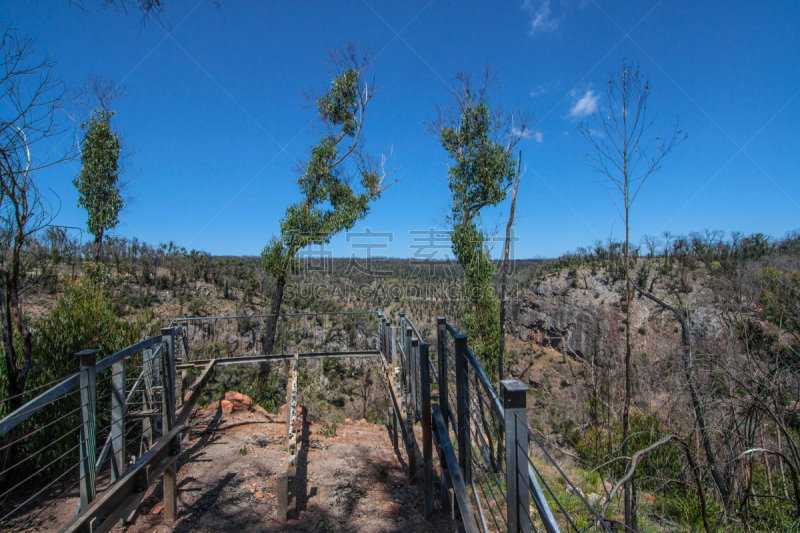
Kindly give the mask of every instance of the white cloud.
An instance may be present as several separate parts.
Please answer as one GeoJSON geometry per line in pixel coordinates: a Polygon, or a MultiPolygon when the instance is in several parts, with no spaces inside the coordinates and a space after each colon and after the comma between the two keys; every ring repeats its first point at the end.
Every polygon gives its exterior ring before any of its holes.
{"type": "Polygon", "coordinates": [[[525,0],[520,8],[528,12],[531,18],[529,33],[532,37],[541,32],[550,32],[558,29],[560,23],[563,17],[554,18],[551,8],[551,0],[544,0],[537,6],[534,5],[533,0],[525,0]]]}
{"type": "Polygon", "coordinates": [[[528,130],[523,132],[523,131],[515,127],[512,130],[512,136],[516,136],[522,138],[532,138],[538,143],[543,142],[543,130],[532,131],[528,130]]]}
{"type": "Polygon", "coordinates": [[[545,84],[538,85],[534,90],[530,92],[530,97],[536,97],[544,94],[553,89],[554,89],[561,85],[559,80],[553,80],[545,84]]]}
{"type": "Polygon", "coordinates": [[[599,95],[596,95],[593,90],[589,89],[573,106],[570,111],[570,116],[578,118],[583,118],[596,112],[598,108],[599,95]]]}
{"type": "Polygon", "coordinates": [[[529,131],[524,132],[518,128],[514,127],[513,127],[511,132],[513,137],[517,137],[526,138],[531,136],[533,134],[529,131]]]}

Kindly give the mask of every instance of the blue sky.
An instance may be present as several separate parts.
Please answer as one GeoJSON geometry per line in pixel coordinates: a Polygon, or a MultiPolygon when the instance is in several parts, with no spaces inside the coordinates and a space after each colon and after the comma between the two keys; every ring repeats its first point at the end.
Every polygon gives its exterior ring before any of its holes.
{"type": "MultiPolygon", "coordinates": [[[[372,70],[381,89],[369,106],[364,131],[371,152],[392,152],[390,163],[401,176],[353,231],[393,232],[394,238],[381,253],[403,258],[412,255],[410,231],[439,225],[449,198],[444,150],[422,127],[436,104],[447,102],[446,85],[458,68],[477,73],[487,61],[501,72],[503,87],[492,100],[505,106],[521,105],[535,112],[542,135],[522,141],[524,173],[519,191],[516,258],[551,257],[602,238],[623,236],[623,227],[599,179],[578,157],[589,149],[576,128],[585,113],[601,108],[609,74],[619,68],[623,58],[638,61],[652,85],[649,109],[658,113],[657,129],[666,131],[677,117],[689,138],[664,160],[663,169],[649,179],[632,211],[632,239],[668,230],[677,234],[708,228],[779,235],[800,227],[800,68],[800,6],[794,2],[545,0],[455,3],[442,1],[254,2],[223,0],[220,11],[209,1],[174,1],[166,8],[171,32],[153,24],[140,29],[137,15],[96,10],[100,2],[86,1],[84,11],[63,0],[13,2],[2,1],[2,20],[36,39],[38,50],[58,62],[56,73],[69,86],[93,74],[123,81],[131,95],[117,103],[115,122],[136,152],[131,164],[142,172],[131,188],[136,200],[125,212],[115,233],[153,243],[167,242],[224,255],[257,255],[276,230],[286,205],[298,199],[294,162],[305,157],[316,138],[313,109],[305,109],[300,89],[325,89],[330,80],[323,64],[326,49],[352,38],[372,45],[377,53],[372,70]]],[[[86,227],[72,182],[80,163],[74,162],[38,176],[42,189],[55,191],[62,203],[56,224],[86,227]]],[[[341,235],[329,245],[336,256],[364,255],[341,235]]],[[[484,221],[504,224],[508,203],[486,213],[484,221]]]]}

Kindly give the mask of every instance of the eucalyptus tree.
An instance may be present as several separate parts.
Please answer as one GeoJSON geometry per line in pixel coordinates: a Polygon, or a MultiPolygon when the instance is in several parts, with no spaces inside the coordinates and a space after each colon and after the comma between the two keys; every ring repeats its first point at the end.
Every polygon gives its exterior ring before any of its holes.
{"type": "Polygon", "coordinates": [[[124,88],[112,81],[93,76],[78,90],[77,99],[89,113],[89,119],[80,124],[85,133],[81,146],[81,169],[73,182],[79,193],[78,205],[86,210],[88,217],[87,226],[90,233],[95,236],[94,261],[100,261],[102,254],[103,238],[107,231],[116,227],[119,222],[119,215],[125,204],[122,193],[126,183],[121,180],[122,170],[121,164],[122,150],[122,143],[118,134],[112,129],[111,120],[115,113],[110,108],[115,99],[124,95],[124,88]]]}
{"type": "Polygon", "coordinates": [[[498,358],[500,347],[500,304],[492,286],[492,277],[495,271],[487,241],[490,237],[482,222],[481,212],[484,208],[495,206],[504,201],[516,173],[517,162],[513,154],[514,148],[528,133],[532,117],[519,107],[505,113],[499,105],[492,106],[490,94],[498,85],[498,75],[487,66],[477,81],[461,70],[453,79],[450,92],[451,101],[448,106],[436,108],[434,119],[427,123],[428,131],[438,137],[449,158],[448,177],[452,203],[447,215],[453,229],[451,236],[453,254],[463,268],[470,307],[464,314],[465,327],[471,338],[472,344],[491,376],[499,371],[498,358]]]}
{"type": "Polygon", "coordinates": [[[396,181],[386,184],[387,173],[384,168],[388,156],[382,155],[380,161],[364,151],[362,130],[367,107],[376,92],[374,79],[366,79],[371,59],[370,49],[349,41],[344,47],[331,49],[328,54],[327,66],[333,77],[329,89],[323,94],[310,93],[306,96],[316,107],[323,134],[317,143],[311,147],[309,160],[301,164],[297,182],[302,196],[301,200],[288,206],[280,224],[280,234],[273,236],[262,252],[263,268],[275,281],[270,310],[272,317],[267,322],[263,351],[268,354],[273,350],[278,319],[288,276],[299,271],[298,251],[307,246],[327,244],[338,233],[349,230],[369,213],[371,203],[378,199],[385,190],[396,181]]]}
{"type": "MultiPolygon", "coordinates": [[[[622,456],[629,457],[629,415],[632,396],[632,348],[631,333],[632,281],[630,273],[631,248],[630,243],[630,210],[644,183],[652,174],[660,169],[663,158],[686,137],[679,129],[677,119],[673,130],[651,138],[651,130],[654,124],[655,115],[651,118],[647,111],[647,102],[650,91],[650,84],[643,76],[638,66],[623,60],[620,71],[610,75],[606,93],[606,106],[594,113],[592,123],[584,122],[579,125],[579,130],[593,150],[582,158],[595,171],[604,177],[609,190],[609,197],[625,224],[625,239],[622,251],[626,281],[625,296],[626,325],[625,330],[626,341],[624,370],[625,390],[622,417],[622,456]]],[[[626,528],[638,531],[632,507],[630,480],[625,487],[624,507],[626,528]]]]}

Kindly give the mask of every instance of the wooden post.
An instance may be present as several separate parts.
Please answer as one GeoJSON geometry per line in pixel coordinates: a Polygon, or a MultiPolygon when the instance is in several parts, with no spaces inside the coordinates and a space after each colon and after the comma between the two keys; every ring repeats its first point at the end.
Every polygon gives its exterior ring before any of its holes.
{"type": "MultiPolygon", "coordinates": [[[[174,428],[175,414],[175,346],[174,329],[164,327],[161,331],[163,345],[162,354],[162,435],[167,435],[174,428]]],[[[174,521],[177,517],[177,475],[176,462],[172,462],[165,470],[163,474],[164,516],[166,521],[174,521]]],[[[179,443],[176,449],[170,451],[173,455],[180,452],[179,443]]]]}
{"type": "Polygon", "coordinates": [[[277,487],[276,488],[277,497],[276,508],[276,519],[279,521],[286,521],[288,509],[288,472],[278,472],[276,478],[277,487]]]}
{"type": "Polygon", "coordinates": [[[287,374],[286,407],[286,437],[288,440],[291,436],[291,417],[292,415],[290,411],[291,409],[291,402],[292,380],[292,375],[290,371],[287,374]]]}
{"type": "Polygon", "coordinates": [[[84,509],[95,499],[96,491],[96,358],[99,349],[89,349],[76,353],[80,361],[80,391],[81,409],[80,414],[81,424],[79,450],[80,464],[80,508],[84,509]]]}
{"type": "Polygon", "coordinates": [[[456,379],[457,425],[457,436],[459,465],[466,484],[469,486],[472,482],[471,473],[469,415],[469,398],[466,351],[467,347],[467,336],[461,334],[455,337],[456,379]]]}
{"type": "Polygon", "coordinates": [[[111,371],[112,372],[111,385],[111,425],[110,430],[111,446],[110,450],[112,455],[111,466],[111,478],[112,482],[119,478],[126,468],[125,441],[125,423],[126,405],[125,382],[125,360],[123,359],[113,364],[111,371]]]}
{"type": "Polygon", "coordinates": [[[448,396],[448,374],[446,344],[446,317],[439,317],[437,320],[437,354],[439,382],[438,386],[439,390],[439,404],[446,427],[449,423],[448,396]]]}
{"type": "Polygon", "coordinates": [[[421,417],[423,448],[424,498],[425,519],[432,515],[434,502],[433,473],[432,426],[430,380],[429,364],[429,344],[424,343],[419,346],[421,405],[421,417]]]}
{"type": "Polygon", "coordinates": [[[500,390],[504,411],[506,470],[507,500],[507,521],[509,533],[529,533],[531,524],[528,485],[527,445],[528,445],[526,395],[529,387],[517,380],[505,380],[500,382],[500,390]]]}

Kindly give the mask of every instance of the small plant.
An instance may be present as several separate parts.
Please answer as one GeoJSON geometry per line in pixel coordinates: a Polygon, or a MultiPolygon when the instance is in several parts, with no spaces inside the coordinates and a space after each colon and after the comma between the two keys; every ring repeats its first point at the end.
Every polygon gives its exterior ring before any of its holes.
{"type": "Polygon", "coordinates": [[[638,329],[638,333],[643,336],[645,336],[647,332],[646,328],[643,326],[638,329]]]}
{"type": "Polygon", "coordinates": [[[246,445],[239,450],[239,454],[243,456],[247,455],[247,450],[246,445]]]}
{"type": "Polygon", "coordinates": [[[600,293],[599,292],[595,292],[594,294],[594,298],[597,299],[601,298],[600,297],[600,293]]]}
{"type": "Polygon", "coordinates": [[[326,437],[330,438],[336,436],[337,426],[336,422],[329,423],[324,421],[320,430],[320,434],[326,437]]]}

